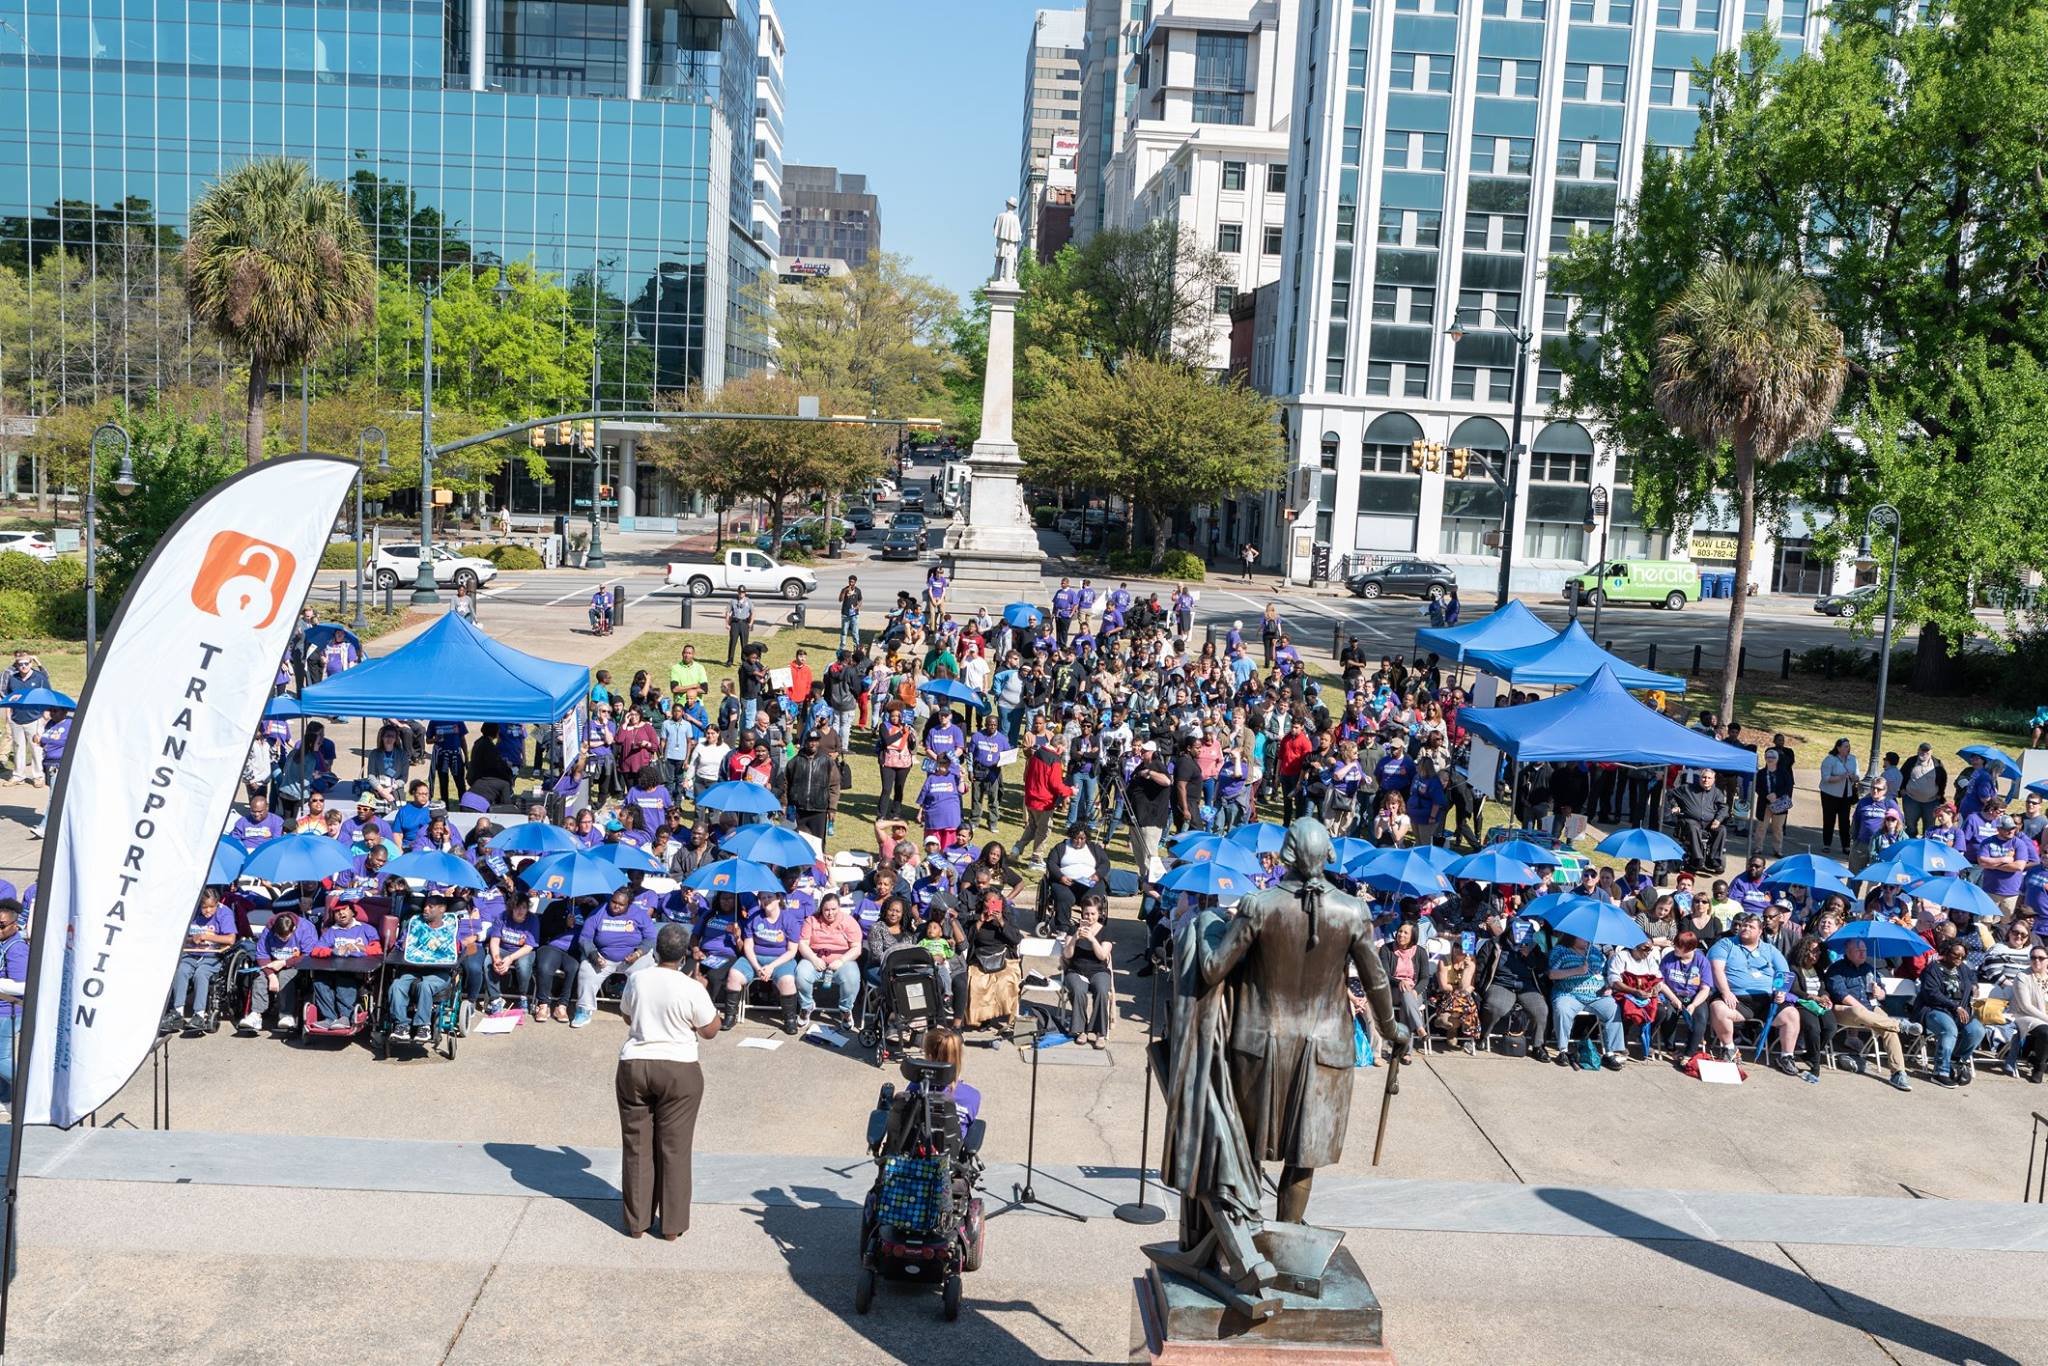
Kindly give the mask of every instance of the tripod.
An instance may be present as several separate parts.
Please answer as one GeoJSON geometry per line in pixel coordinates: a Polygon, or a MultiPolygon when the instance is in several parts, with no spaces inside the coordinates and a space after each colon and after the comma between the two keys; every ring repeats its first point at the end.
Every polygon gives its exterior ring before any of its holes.
{"type": "Polygon", "coordinates": [[[1013,1188],[1015,1204],[1036,1206],[1076,1222],[1087,1222],[1085,1216],[1041,1199],[1035,1194],[1035,1136],[1039,1026],[1034,1016],[1030,1023],[1021,1023],[1013,1032],[1013,1040],[1031,1048],[1031,1076],[1027,1128],[1027,1160],[1023,1184],[1013,1188]]]}
{"type": "Polygon", "coordinates": [[[1152,1064],[1153,1045],[1158,1015],[1160,971],[1155,970],[1152,982],[1150,1013],[1148,1017],[1144,1050],[1145,1066],[1143,1106],[1142,1110],[1138,1197],[1136,1201],[1118,1205],[1113,1212],[1118,1221],[1136,1225],[1152,1225],[1163,1221],[1166,1213],[1162,1207],[1149,1203],[1147,1196],[1149,1140],[1149,1117],[1153,1087],[1152,1064]]]}

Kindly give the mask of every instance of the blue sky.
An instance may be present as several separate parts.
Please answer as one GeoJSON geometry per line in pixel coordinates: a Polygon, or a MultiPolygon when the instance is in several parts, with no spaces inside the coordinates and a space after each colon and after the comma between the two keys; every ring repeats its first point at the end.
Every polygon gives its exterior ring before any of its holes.
{"type": "Polygon", "coordinates": [[[963,296],[987,278],[993,261],[993,224],[1006,196],[1016,194],[1026,48],[1036,10],[1061,6],[1015,0],[775,0],[788,40],[785,160],[867,174],[881,201],[884,249],[908,257],[912,267],[963,296]]]}

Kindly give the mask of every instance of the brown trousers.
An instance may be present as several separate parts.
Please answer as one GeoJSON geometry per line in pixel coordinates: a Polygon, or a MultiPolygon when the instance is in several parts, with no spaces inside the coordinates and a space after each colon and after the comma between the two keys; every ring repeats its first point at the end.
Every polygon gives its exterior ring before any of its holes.
{"type": "Polygon", "coordinates": [[[673,1237],[687,1230],[689,1224],[693,1135],[705,1087],[700,1063],[636,1058],[618,1062],[615,1085],[622,1135],[622,1191],[625,1229],[631,1234],[648,1231],[659,1216],[662,1234],[673,1237]]]}

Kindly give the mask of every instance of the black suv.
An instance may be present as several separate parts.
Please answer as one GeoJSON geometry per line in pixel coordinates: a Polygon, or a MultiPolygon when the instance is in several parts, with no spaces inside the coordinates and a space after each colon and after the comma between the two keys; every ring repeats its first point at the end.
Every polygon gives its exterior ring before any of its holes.
{"type": "Polygon", "coordinates": [[[1437,599],[1447,597],[1455,585],[1455,576],[1449,567],[1433,562],[1411,558],[1393,560],[1378,568],[1354,573],[1346,579],[1346,586],[1355,595],[1369,600],[1390,595],[1403,595],[1437,599]]]}

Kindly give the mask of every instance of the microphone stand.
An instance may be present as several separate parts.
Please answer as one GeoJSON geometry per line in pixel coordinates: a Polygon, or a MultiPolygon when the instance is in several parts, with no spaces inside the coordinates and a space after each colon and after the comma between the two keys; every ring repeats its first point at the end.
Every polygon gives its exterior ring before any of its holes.
{"type": "Polygon", "coordinates": [[[1026,1173],[1022,1185],[1013,1187],[1015,1204],[1035,1206],[1077,1222],[1087,1222],[1086,1217],[1068,1209],[1052,1204],[1037,1197],[1034,1185],[1035,1163],[1035,1133],[1039,1032],[1034,1024],[1024,1040],[1030,1046],[1032,1058],[1028,1113],[1026,1173]]]}
{"type": "Polygon", "coordinates": [[[1152,1054],[1159,1004],[1159,983],[1164,971],[1155,967],[1152,982],[1150,1013],[1148,1017],[1144,1049],[1145,1069],[1141,1130],[1138,1195],[1136,1201],[1118,1205],[1113,1212],[1117,1219],[1128,1224],[1149,1226],[1164,1221],[1166,1211],[1161,1207],[1150,1203],[1147,1198],[1149,1139],[1149,1117],[1153,1087],[1152,1054]]]}

